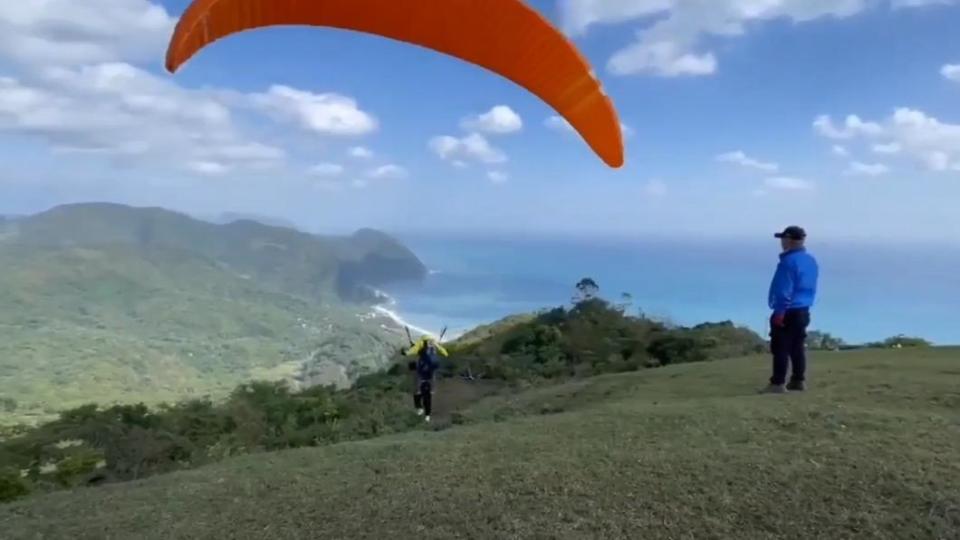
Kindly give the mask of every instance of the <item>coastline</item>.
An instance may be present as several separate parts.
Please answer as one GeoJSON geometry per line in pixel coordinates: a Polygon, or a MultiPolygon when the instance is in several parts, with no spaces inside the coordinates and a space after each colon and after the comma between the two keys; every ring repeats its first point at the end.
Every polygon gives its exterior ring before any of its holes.
{"type": "Polygon", "coordinates": [[[435,333],[410,323],[403,318],[400,314],[386,306],[381,304],[373,306],[373,314],[387,319],[395,325],[396,330],[402,330],[408,327],[411,333],[414,337],[424,336],[428,336],[435,339],[438,337],[435,333]]]}
{"type": "Polygon", "coordinates": [[[465,331],[449,332],[450,328],[441,340],[437,333],[412,323],[403,316],[397,309],[398,304],[397,300],[382,290],[374,289],[374,293],[380,302],[371,306],[370,317],[386,319],[389,324],[381,324],[383,328],[392,331],[399,331],[406,337],[405,329],[409,329],[411,336],[415,338],[426,336],[442,342],[448,342],[454,340],[465,331]]]}

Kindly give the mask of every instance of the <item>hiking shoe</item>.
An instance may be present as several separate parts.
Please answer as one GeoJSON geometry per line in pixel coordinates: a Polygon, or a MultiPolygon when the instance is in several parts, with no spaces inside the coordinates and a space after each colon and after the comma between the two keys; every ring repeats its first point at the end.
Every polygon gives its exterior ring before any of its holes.
{"type": "Polygon", "coordinates": [[[788,392],[786,385],[775,385],[771,384],[759,392],[765,394],[783,394],[788,392]]]}
{"type": "Polygon", "coordinates": [[[431,417],[429,416],[425,416],[425,421],[426,423],[430,423],[431,419],[431,417]]]}
{"type": "Polygon", "coordinates": [[[786,387],[787,390],[792,391],[806,391],[806,385],[804,381],[791,381],[786,387]]]}
{"type": "Polygon", "coordinates": [[[423,416],[425,411],[423,410],[425,409],[417,409],[417,415],[419,416],[423,416]]]}

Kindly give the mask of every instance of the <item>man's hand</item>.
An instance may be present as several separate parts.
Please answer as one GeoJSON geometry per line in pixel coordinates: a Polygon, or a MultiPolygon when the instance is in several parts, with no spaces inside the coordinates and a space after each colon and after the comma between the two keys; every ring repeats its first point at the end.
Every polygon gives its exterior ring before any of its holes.
{"type": "Polygon", "coordinates": [[[772,317],[771,322],[774,327],[781,328],[785,327],[785,312],[777,312],[779,313],[774,313],[772,317]]]}

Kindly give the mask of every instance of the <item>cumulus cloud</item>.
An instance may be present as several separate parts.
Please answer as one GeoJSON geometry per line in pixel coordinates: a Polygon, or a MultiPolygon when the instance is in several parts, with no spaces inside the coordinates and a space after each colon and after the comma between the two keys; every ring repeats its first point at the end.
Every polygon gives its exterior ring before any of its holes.
{"type": "MultiPolygon", "coordinates": [[[[634,22],[641,26],[633,43],[614,53],[607,63],[608,70],[617,75],[646,74],[667,77],[711,75],[718,70],[718,56],[705,44],[713,37],[733,37],[742,35],[758,23],[779,20],[801,23],[827,18],[848,18],[872,7],[889,5],[871,0],[576,0],[560,0],[559,6],[562,23],[567,32],[576,35],[582,34],[595,25],[634,22]]],[[[916,7],[922,5],[957,3],[956,0],[891,0],[894,8],[916,7]]]]}
{"type": "Polygon", "coordinates": [[[478,133],[473,133],[461,138],[448,135],[434,137],[429,141],[428,146],[434,153],[442,159],[453,162],[458,161],[464,162],[473,161],[490,164],[497,164],[507,162],[507,157],[505,153],[491,145],[489,141],[482,135],[478,133]]]}
{"type": "Polygon", "coordinates": [[[626,22],[671,10],[676,4],[676,0],[559,0],[559,5],[563,27],[568,33],[577,34],[582,34],[591,26],[597,24],[613,24],[626,22]]]}
{"type": "Polygon", "coordinates": [[[547,118],[544,123],[545,126],[551,129],[559,131],[565,131],[571,133],[575,133],[573,126],[564,118],[558,115],[554,115],[547,118]]]}
{"type": "Polygon", "coordinates": [[[941,69],[941,75],[948,80],[960,83],[960,64],[946,64],[941,69]]]}
{"type": "Polygon", "coordinates": [[[408,173],[406,169],[400,166],[393,164],[388,164],[373,169],[367,172],[367,177],[373,179],[402,179],[407,177],[408,173]]]}
{"type": "Polygon", "coordinates": [[[10,59],[27,66],[47,65],[72,66],[105,62],[153,60],[160,57],[176,21],[161,5],[145,0],[37,0],[0,2],[0,57],[10,59]]]}
{"type": "Polygon", "coordinates": [[[900,144],[896,142],[884,144],[876,144],[872,146],[873,152],[879,154],[889,154],[887,155],[897,154],[901,152],[902,148],[900,144]]]}
{"type": "MultiPolygon", "coordinates": [[[[558,115],[553,115],[544,120],[544,126],[550,129],[562,132],[574,134],[577,132],[570,123],[564,118],[558,115]]],[[[629,126],[621,122],[620,126],[624,137],[630,137],[635,134],[635,130],[629,126]]]]}
{"type": "Polygon", "coordinates": [[[907,108],[899,108],[881,123],[861,121],[857,116],[849,116],[844,127],[837,127],[829,117],[823,116],[814,121],[818,130],[825,137],[869,140],[874,142],[874,150],[880,153],[897,153],[912,159],[932,171],[941,172],[952,171],[960,171],[960,124],[952,124],[938,119],[918,110],[907,108]]]}
{"type": "Polygon", "coordinates": [[[341,175],[344,172],[345,168],[341,165],[333,163],[322,163],[312,166],[309,171],[312,175],[324,177],[333,177],[341,175]]]}
{"type": "Polygon", "coordinates": [[[816,131],[823,136],[831,139],[842,140],[846,140],[855,138],[859,136],[877,136],[883,133],[883,128],[876,123],[863,121],[856,115],[848,115],[842,126],[835,124],[831,117],[827,115],[820,115],[814,121],[813,125],[816,131]]]}
{"type": "Polygon", "coordinates": [[[521,131],[523,127],[523,122],[521,117],[516,112],[506,105],[497,105],[487,112],[482,114],[465,118],[461,122],[461,127],[465,130],[475,132],[480,132],[490,134],[506,134],[515,133],[521,131]]]}
{"type": "Polygon", "coordinates": [[[891,0],[891,5],[895,8],[904,8],[928,6],[939,5],[949,5],[958,3],[958,0],[891,0]]]}
{"type": "Polygon", "coordinates": [[[651,179],[644,184],[643,189],[645,194],[651,197],[664,197],[668,192],[668,187],[661,179],[651,179]]]}
{"type": "Polygon", "coordinates": [[[360,146],[357,146],[350,148],[348,152],[351,157],[358,159],[371,159],[374,155],[373,151],[366,147],[360,146]]]}
{"type": "Polygon", "coordinates": [[[156,165],[182,164],[189,171],[207,175],[224,173],[239,167],[262,167],[285,160],[287,154],[283,149],[251,140],[235,128],[230,109],[202,91],[186,90],[128,63],[106,63],[87,66],[44,68],[29,80],[0,76],[0,130],[40,139],[59,152],[81,152],[141,160],[156,165]]]}
{"type": "Polygon", "coordinates": [[[857,161],[853,161],[849,166],[846,172],[847,175],[852,176],[867,176],[874,177],[884,175],[889,172],[889,167],[883,164],[878,163],[874,164],[867,164],[857,161]]]}
{"type": "Polygon", "coordinates": [[[317,94],[281,85],[272,85],[266,93],[250,95],[250,100],[256,106],[279,119],[293,121],[304,129],[326,135],[347,136],[365,135],[374,132],[378,127],[378,121],[370,114],[360,109],[356,101],[349,97],[332,93],[317,94]]]}
{"type": "Polygon", "coordinates": [[[767,172],[777,172],[779,169],[779,165],[771,162],[765,162],[749,157],[742,151],[735,151],[722,154],[716,156],[716,160],[722,162],[736,164],[742,167],[767,172]]]}
{"type": "Polygon", "coordinates": [[[718,63],[714,53],[697,54],[690,52],[683,52],[682,45],[668,41],[648,43],[642,41],[616,52],[608,63],[608,69],[615,75],[629,75],[644,72],[649,72],[663,77],[696,76],[710,75],[716,72],[718,63]]]}
{"type": "Polygon", "coordinates": [[[509,179],[509,175],[503,172],[499,171],[489,171],[487,175],[489,180],[493,183],[497,184],[506,183],[509,179]]]}
{"type": "Polygon", "coordinates": [[[764,183],[767,188],[788,191],[805,191],[814,189],[814,184],[807,180],[801,178],[784,176],[768,177],[764,183]]]}
{"type": "Polygon", "coordinates": [[[4,58],[7,72],[0,76],[0,132],[44,142],[48,150],[62,156],[81,154],[154,172],[175,169],[197,175],[214,176],[280,167],[292,159],[288,149],[258,140],[260,124],[238,122],[237,110],[280,122],[295,123],[310,131],[331,135],[361,135],[377,130],[377,120],[349,97],[334,93],[314,93],[276,84],[262,93],[247,94],[225,89],[188,89],[177,84],[175,78],[157,75],[137,64],[148,62],[155,64],[162,55],[176,21],[159,2],[144,0],[40,0],[0,3],[0,58],[4,58]]]}
{"type": "Polygon", "coordinates": [[[845,157],[849,155],[847,148],[841,145],[832,145],[832,153],[836,156],[841,157],[845,157]]]}
{"type": "Polygon", "coordinates": [[[203,175],[217,176],[225,174],[230,171],[231,168],[222,163],[214,161],[192,161],[187,164],[187,169],[195,173],[203,175]]]}

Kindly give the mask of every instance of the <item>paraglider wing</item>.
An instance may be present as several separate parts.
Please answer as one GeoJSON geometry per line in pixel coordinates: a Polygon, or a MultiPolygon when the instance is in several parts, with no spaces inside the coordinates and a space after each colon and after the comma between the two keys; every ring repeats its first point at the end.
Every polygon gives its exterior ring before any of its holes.
{"type": "Polygon", "coordinates": [[[592,72],[590,66],[574,45],[546,19],[522,0],[194,0],[179,21],[167,51],[166,67],[172,73],[208,44],[238,32],[271,26],[292,25],[324,26],[373,34],[425,47],[483,67],[514,82],[537,96],[556,110],[609,166],[619,168],[624,162],[623,135],[616,110],[592,72]]]}

